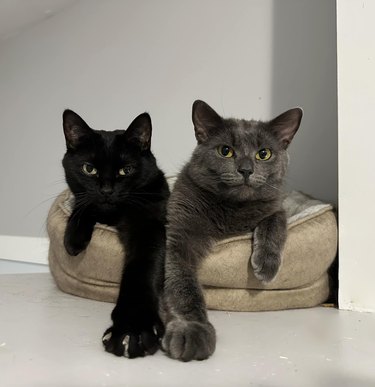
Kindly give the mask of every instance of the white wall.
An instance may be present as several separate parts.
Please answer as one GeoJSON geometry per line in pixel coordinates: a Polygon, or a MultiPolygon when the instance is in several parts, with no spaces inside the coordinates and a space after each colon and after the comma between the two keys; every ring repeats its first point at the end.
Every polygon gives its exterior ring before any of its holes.
{"type": "Polygon", "coordinates": [[[270,68],[272,28],[272,1],[266,1],[177,1],[121,1],[83,1],[31,30],[0,48],[0,128],[1,132],[0,173],[2,180],[0,234],[43,236],[45,213],[51,201],[42,202],[58,193],[63,187],[63,175],[60,161],[65,150],[61,121],[62,109],[69,107],[77,111],[95,128],[106,129],[125,128],[135,116],[146,110],[151,113],[154,125],[153,148],[162,168],[169,174],[177,171],[188,157],[195,144],[191,120],[191,103],[198,97],[206,100],[221,112],[241,116],[268,117],[270,108],[270,68]]]}
{"type": "Polygon", "coordinates": [[[337,6],[338,30],[337,34],[338,54],[338,106],[339,128],[339,189],[340,193],[339,200],[340,209],[339,228],[340,257],[339,274],[340,286],[339,303],[341,308],[365,311],[375,311],[375,284],[374,275],[375,271],[374,232],[375,206],[375,175],[373,146],[375,139],[373,116],[375,104],[375,32],[373,20],[375,13],[375,1],[359,1],[339,0],[337,6]]]}
{"type": "Polygon", "coordinates": [[[161,166],[167,174],[175,173],[189,156],[195,144],[191,120],[191,103],[198,98],[204,99],[225,116],[268,119],[293,105],[303,105],[305,116],[300,132],[291,148],[292,172],[288,187],[296,187],[326,200],[335,201],[337,166],[335,162],[336,122],[336,108],[335,83],[328,80],[335,77],[334,1],[284,0],[281,7],[279,1],[265,0],[193,0],[185,1],[163,0],[123,0],[95,1],[80,1],[79,3],[0,46],[0,177],[1,181],[0,220],[0,235],[44,236],[44,222],[51,198],[64,188],[63,175],[60,161],[64,152],[61,115],[63,109],[69,107],[77,111],[95,128],[106,129],[125,128],[136,115],[146,110],[151,113],[154,125],[153,148],[161,166]],[[312,146],[320,141],[324,144],[317,153],[312,146]]]}

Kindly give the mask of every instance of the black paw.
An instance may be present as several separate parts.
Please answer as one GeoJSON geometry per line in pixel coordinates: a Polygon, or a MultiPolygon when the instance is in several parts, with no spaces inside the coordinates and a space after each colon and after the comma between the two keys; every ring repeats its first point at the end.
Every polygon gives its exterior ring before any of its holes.
{"type": "Polygon", "coordinates": [[[169,322],[166,327],[166,332],[162,342],[162,346],[169,356],[175,359],[184,361],[197,360],[203,360],[209,357],[214,352],[216,344],[216,336],[214,327],[209,322],[201,323],[196,321],[178,320],[177,319],[169,322]]]}
{"type": "Polygon", "coordinates": [[[105,331],[102,338],[103,345],[106,351],[117,356],[124,356],[130,358],[142,357],[153,354],[158,350],[159,346],[160,332],[155,328],[138,332],[116,329],[112,326],[105,331]]]}
{"type": "Polygon", "coordinates": [[[90,241],[83,240],[79,240],[72,237],[69,237],[65,236],[64,240],[64,244],[65,248],[69,255],[74,256],[76,256],[84,250],[85,250],[89,242],[90,241]]]}
{"type": "Polygon", "coordinates": [[[273,280],[277,274],[279,270],[281,262],[280,256],[278,254],[261,252],[254,251],[251,257],[251,265],[253,269],[255,277],[259,280],[265,283],[269,282],[273,280]]]}

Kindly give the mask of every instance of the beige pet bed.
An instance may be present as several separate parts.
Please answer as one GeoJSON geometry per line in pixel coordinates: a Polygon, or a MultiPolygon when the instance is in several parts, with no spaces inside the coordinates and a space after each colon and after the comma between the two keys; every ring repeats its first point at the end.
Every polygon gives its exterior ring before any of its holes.
{"type": "MultiPolygon", "coordinates": [[[[205,260],[199,271],[199,277],[204,287],[207,306],[212,309],[235,311],[258,311],[308,307],[317,305],[327,300],[330,291],[327,271],[336,256],[337,244],[337,222],[331,206],[310,198],[302,193],[294,191],[285,198],[284,204],[288,217],[288,237],[283,256],[282,266],[276,278],[271,284],[263,285],[247,270],[249,257],[251,256],[251,233],[219,242],[205,260]]],[[[49,255],[50,270],[59,288],[67,293],[103,301],[115,302],[117,295],[122,272],[124,252],[115,229],[99,224],[95,226],[93,237],[86,250],[73,258],[66,253],[63,243],[63,238],[67,220],[70,214],[73,197],[67,189],[56,199],[50,210],[47,223],[50,240],[49,255]]]]}

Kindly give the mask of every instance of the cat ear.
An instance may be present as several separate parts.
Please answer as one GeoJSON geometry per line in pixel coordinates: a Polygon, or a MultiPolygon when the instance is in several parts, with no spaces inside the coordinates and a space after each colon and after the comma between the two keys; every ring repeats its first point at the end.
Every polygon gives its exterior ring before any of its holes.
{"type": "Polygon", "coordinates": [[[134,119],[126,131],[125,134],[127,140],[136,144],[142,151],[149,150],[151,146],[152,124],[150,115],[147,113],[142,113],[134,119]]]}
{"type": "Polygon", "coordinates": [[[192,119],[194,126],[195,132],[195,136],[199,144],[204,142],[213,134],[220,128],[223,126],[223,119],[205,102],[200,100],[196,100],[193,104],[192,111],[192,119]]]}
{"type": "Polygon", "coordinates": [[[277,117],[270,121],[270,126],[273,133],[277,136],[279,140],[282,144],[285,149],[288,147],[292,140],[300,125],[301,120],[303,115],[303,110],[297,107],[289,110],[283,113],[277,117]]]}
{"type": "Polygon", "coordinates": [[[83,139],[88,137],[92,132],[92,131],[83,119],[77,114],[71,110],[68,109],[63,112],[63,125],[64,133],[66,141],[67,148],[74,149],[81,143],[83,139]]]}

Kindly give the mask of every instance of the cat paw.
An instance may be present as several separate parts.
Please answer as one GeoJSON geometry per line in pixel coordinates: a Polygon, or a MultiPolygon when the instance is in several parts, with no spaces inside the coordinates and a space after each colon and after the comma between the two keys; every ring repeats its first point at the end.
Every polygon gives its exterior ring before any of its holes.
{"type": "Polygon", "coordinates": [[[172,320],[167,325],[165,335],[162,341],[162,347],[171,358],[177,359],[182,361],[199,360],[203,360],[209,357],[214,352],[216,343],[216,336],[214,327],[209,322],[203,323],[195,321],[177,320],[172,320]]]}
{"type": "Polygon", "coordinates": [[[105,331],[102,338],[102,342],[106,351],[117,356],[123,356],[130,358],[143,357],[147,355],[151,355],[155,353],[159,347],[159,333],[156,328],[139,332],[134,332],[118,330],[112,326],[105,331]]]}
{"type": "Polygon", "coordinates": [[[64,244],[65,248],[69,255],[73,256],[77,256],[80,253],[85,250],[89,242],[89,241],[74,240],[73,238],[64,238],[64,244]]]}
{"type": "Polygon", "coordinates": [[[254,274],[257,279],[264,283],[267,283],[273,280],[276,276],[279,270],[281,261],[279,254],[265,253],[258,253],[254,252],[251,257],[251,265],[253,269],[254,274]]]}

